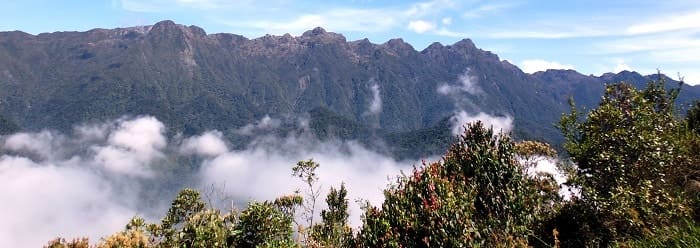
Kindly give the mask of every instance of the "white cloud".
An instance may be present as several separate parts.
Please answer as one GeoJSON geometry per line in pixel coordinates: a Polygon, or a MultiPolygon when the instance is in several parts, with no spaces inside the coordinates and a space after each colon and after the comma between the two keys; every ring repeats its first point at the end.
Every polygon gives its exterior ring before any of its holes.
{"type": "MultiPolygon", "coordinates": [[[[139,159],[153,159],[165,145],[166,140],[162,136],[162,124],[150,116],[134,119],[121,119],[113,123],[76,127],[75,135],[71,137],[51,131],[44,131],[36,133],[21,133],[0,138],[5,149],[17,151],[19,155],[0,155],[0,199],[11,199],[0,204],[0,247],[39,247],[55,237],[89,237],[94,241],[105,235],[121,229],[128,220],[138,212],[135,205],[138,200],[138,193],[131,190],[136,184],[132,179],[120,177],[122,175],[139,175],[143,173],[143,168],[132,168],[134,164],[148,165],[139,159]]],[[[160,203],[153,198],[151,207],[160,203]]]]}
{"type": "Polygon", "coordinates": [[[106,145],[96,145],[92,147],[97,164],[114,173],[142,177],[147,177],[152,175],[148,165],[153,161],[164,157],[161,151],[167,145],[167,141],[164,135],[164,125],[159,121],[153,117],[146,116],[131,120],[119,120],[117,128],[110,134],[106,145]]]}
{"type": "Polygon", "coordinates": [[[680,14],[664,15],[663,18],[654,21],[630,26],[626,29],[626,33],[632,35],[656,33],[671,31],[690,29],[700,29],[700,10],[698,10],[693,12],[685,14],[680,14]]]}
{"type": "Polygon", "coordinates": [[[548,69],[568,69],[575,70],[574,66],[569,64],[562,64],[558,62],[554,61],[549,61],[537,59],[527,60],[522,61],[521,65],[523,72],[529,73],[533,73],[539,71],[545,71],[548,69]]]}
{"type": "Polygon", "coordinates": [[[217,20],[219,22],[232,27],[243,28],[249,28],[261,31],[266,34],[279,34],[290,33],[295,35],[299,35],[305,31],[318,27],[323,27],[330,31],[339,32],[351,32],[355,31],[370,32],[380,32],[388,30],[396,26],[399,22],[398,15],[389,10],[373,9],[333,9],[321,12],[308,14],[303,14],[295,17],[267,20],[244,21],[232,20],[217,20]]]}
{"type": "Polygon", "coordinates": [[[375,84],[371,85],[370,89],[372,92],[372,100],[370,103],[369,110],[368,108],[370,114],[375,114],[375,115],[380,113],[382,109],[382,102],[381,98],[379,85],[375,83],[375,84]]]}
{"type": "Polygon", "coordinates": [[[513,121],[512,117],[508,116],[504,116],[502,117],[489,115],[485,113],[478,113],[474,115],[467,113],[466,111],[460,110],[455,113],[450,119],[452,123],[452,131],[453,135],[458,135],[464,132],[464,124],[480,120],[486,128],[492,127],[494,131],[494,134],[500,132],[507,133],[511,131],[513,126],[513,121]]]}
{"type": "Polygon", "coordinates": [[[451,0],[433,0],[431,1],[421,2],[413,4],[404,12],[406,16],[413,17],[421,17],[426,16],[432,14],[438,13],[443,10],[455,6],[455,2],[451,0]]]}
{"type": "Polygon", "coordinates": [[[317,203],[317,216],[325,204],[323,198],[330,187],[339,187],[341,183],[345,183],[348,190],[348,196],[350,203],[350,225],[359,227],[361,211],[355,200],[360,199],[368,200],[375,205],[380,205],[383,200],[383,195],[382,191],[389,182],[388,177],[399,176],[401,169],[408,169],[418,161],[405,161],[401,162],[371,151],[353,142],[324,142],[313,146],[301,145],[308,142],[298,142],[297,137],[289,137],[284,140],[273,139],[268,142],[260,143],[243,151],[231,151],[204,162],[201,171],[202,185],[226,185],[226,193],[236,199],[248,200],[252,199],[263,200],[271,200],[284,194],[291,194],[297,189],[304,190],[303,185],[299,179],[291,176],[291,169],[297,161],[312,158],[321,165],[316,173],[319,177],[322,192],[317,203]],[[274,145],[274,149],[267,148],[274,145]]]}
{"type": "Polygon", "coordinates": [[[568,175],[557,167],[558,159],[546,157],[537,157],[532,159],[536,160],[536,164],[534,168],[529,167],[525,168],[525,173],[531,177],[537,177],[541,174],[547,174],[552,176],[557,184],[561,187],[558,192],[565,200],[570,200],[574,196],[580,196],[580,192],[577,188],[573,188],[565,184],[568,180],[568,175]]]}
{"type": "MultiPolygon", "coordinates": [[[[218,18],[217,22],[233,27],[250,29],[262,32],[255,35],[270,34],[280,34],[289,33],[298,35],[307,30],[320,26],[335,32],[368,32],[373,33],[384,32],[403,26],[420,33],[424,33],[436,29],[436,24],[421,19],[427,17],[438,19],[437,15],[455,6],[455,2],[451,0],[433,0],[424,2],[415,3],[408,6],[391,6],[380,8],[358,8],[333,6],[314,10],[275,12],[273,17],[262,20],[246,20],[218,18]]],[[[450,18],[445,21],[451,22],[450,18]]]]}
{"type": "MultiPolygon", "coordinates": [[[[700,85],[700,72],[697,71],[692,68],[680,68],[676,71],[682,77],[683,77],[685,83],[691,85],[700,85]]],[[[671,77],[674,78],[675,74],[671,74],[670,75],[671,77]]],[[[672,73],[675,71],[670,71],[670,73],[672,73]]]]}
{"type": "Polygon", "coordinates": [[[441,23],[444,25],[451,25],[452,23],[452,18],[448,17],[445,17],[441,19],[441,23]]]}
{"type": "Polygon", "coordinates": [[[430,31],[434,30],[436,27],[434,23],[422,20],[418,20],[414,21],[410,21],[407,26],[408,29],[420,34],[430,31]]]}
{"type": "Polygon", "coordinates": [[[56,158],[60,155],[57,150],[51,149],[56,145],[61,143],[65,139],[62,135],[49,131],[45,130],[37,133],[17,133],[7,137],[3,146],[7,150],[18,152],[25,152],[30,154],[37,155],[44,160],[50,160],[56,158]]]}
{"type": "MultiPolygon", "coordinates": [[[[570,31],[532,31],[510,30],[499,30],[490,32],[486,32],[484,36],[487,37],[497,39],[558,39],[573,38],[594,37],[598,37],[610,35],[611,34],[604,31],[589,28],[578,29],[580,30],[570,31]]],[[[545,29],[550,29],[548,28],[542,28],[545,29]]],[[[567,30],[574,29],[571,28],[567,30]]]]}
{"type": "Polygon", "coordinates": [[[257,131],[261,131],[270,130],[278,128],[281,124],[281,119],[273,118],[266,114],[264,117],[254,123],[250,123],[236,130],[235,132],[242,135],[251,135],[257,131]]]}
{"type": "Polygon", "coordinates": [[[40,247],[52,239],[59,236],[68,237],[89,237],[94,241],[104,235],[121,229],[136,212],[132,208],[121,201],[128,198],[116,193],[110,185],[102,178],[89,170],[69,165],[57,165],[49,163],[36,163],[26,158],[3,155],[0,160],[0,198],[4,199],[0,207],[0,217],[3,221],[0,225],[0,246],[7,247],[40,247]]]}
{"type": "Polygon", "coordinates": [[[465,33],[452,31],[448,29],[443,27],[435,31],[434,33],[437,35],[448,37],[457,38],[465,38],[469,37],[469,34],[465,33]]]}
{"type": "Polygon", "coordinates": [[[223,134],[218,131],[209,131],[200,135],[187,138],[183,141],[180,147],[180,151],[185,154],[195,154],[205,156],[217,156],[228,152],[228,148],[223,138],[223,134]]]}
{"type": "Polygon", "coordinates": [[[517,6],[513,3],[488,3],[470,9],[462,14],[463,17],[468,18],[478,18],[482,17],[486,15],[497,13],[517,6]]]}
{"type": "MultiPolygon", "coordinates": [[[[318,173],[323,190],[319,202],[317,214],[325,207],[323,200],[328,189],[345,183],[349,192],[352,225],[359,226],[361,211],[355,201],[361,198],[380,206],[383,199],[382,191],[389,182],[388,178],[399,175],[401,169],[409,169],[418,161],[397,161],[390,157],[371,151],[357,143],[334,141],[320,142],[304,131],[284,138],[270,135],[257,137],[246,150],[228,150],[219,131],[209,131],[196,136],[169,140],[163,136],[164,126],[154,117],[125,118],[96,125],[78,126],[75,130],[85,130],[91,138],[87,140],[82,132],[69,136],[50,131],[13,136],[0,136],[2,147],[16,147],[22,152],[32,155],[49,153],[45,149],[59,155],[36,159],[31,156],[0,154],[0,198],[6,200],[0,206],[0,247],[38,247],[58,236],[69,238],[87,236],[95,243],[99,238],[122,229],[133,215],[145,216],[149,220],[157,221],[164,213],[164,209],[171,200],[172,193],[163,194],[163,190],[173,190],[173,181],[163,182],[174,165],[193,169],[192,173],[179,174],[177,183],[192,182],[203,188],[224,185],[224,193],[234,197],[236,205],[243,206],[250,200],[270,200],[301,188],[301,181],[291,176],[291,168],[297,161],[312,158],[321,164],[318,173]],[[161,161],[148,159],[161,157],[174,159],[166,161],[177,163],[171,166],[157,166],[161,161]],[[140,177],[146,168],[151,177],[140,177]],[[202,164],[178,164],[201,160],[202,164]],[[143,192],[153,197],[144,202],[143,192]],[[35,142],[33,146],[27,146],[27,141],[35,142]]],[[[255,125],[270,124],[271,118],[264,118],[255,125]]]]}
{"type": "Polygon", "coordinates": [[[616,64],[612,72],[617,73],[621,72],[622,71],[633,71],[631,67],[627,64],[623,61],[625,60],[619,60],[616,64]]]}
{"type": "Polygon", "coordinates": [[[481,95],[483,92],[478,85],[478,79],[475,77],[470,75],[471,69],[467,68],[464,73],[459,75],[457,81],[459,83],[458,85],[442,84],[438,87],[437,92],[441,94],[446,95],[457,94],[461,92],[465,92],[474,95],[481,95]]]}

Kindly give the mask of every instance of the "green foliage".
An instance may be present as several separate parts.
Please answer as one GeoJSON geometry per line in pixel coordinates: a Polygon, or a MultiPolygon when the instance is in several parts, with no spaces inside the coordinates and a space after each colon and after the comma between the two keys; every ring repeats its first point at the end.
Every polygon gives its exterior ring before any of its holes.
{"type": "Polygon", "coordinates": [[[280,211],[291,218],[295,217],[296,209],[303,204],[303,197],[299,195],[295,194],[293,195],[288,195],[282,196],[277,198],[273,203],[280,211]]]}
{"type": "Polygon", "coordinates": [[[514,150],[517,155],[518,156],[523,159],[527,166],[535,166],[537,161],[538,157],[555,157],[557,154],[555,150],[547,143],[540,142],[536,141],[529,141],[525,141],[519,142],[514,145],[514,150]]]}
{"type": "Polygon", "coordinates": [[[186,188],[179,192],[168,211],[166,215],[162,220],[160,224],[152,224],[148,225],[148,229],[156,239],[156,242],[164,246],[174,246],[182,241],[182,237],[186,234],[187,231],[192,231],[191,229],[185,230],[184,227],[190,221],[192,217],[205,209],[205,204],[201,199],[200,194],[197,190],[186,188]]]}
{"type": "Polygon", "coordinates": [[[20,130],[20,127],[10,120],[1,115],[0,116],[0,135],[4,135],[9,134],[16,132],[20,130]]]}
{"type": "Polygon", "coordinates": [[[636,247],[640,248],[651,247],[673,247],[677,248],[694,247],[700,247],[700,226],[698,223],[691,220],[685,220],[679,225],[666,227],[659,231],[660,234],[649,237],[622,242],[615,245],[618,247],[636,247]]]}
{"type": "Polygon", "coordinates": [[[292,237],[292,219],[277,208],[272,203],[266,202],[259,203],[257,202],[251,202],[248,206],[239,216],[239,220],[235,227],[235,247],[278,247],[278,245],[285,245],[285,247],[295,246],[292,237]]]}
{"type": "Polygon", "coordinates": [[[700,135],[700,100],[696,100],[693,104],[690,109],[688,109],[686,116],[686,121],[689,129],[695,133],[700,135]]]}
{"type": "Polygon", "coordinates": [[[597,217],[593,219],[574,216],[562,217],[577,221],[590,221],[590,223],[576,225],[587,227],[576,230],[593,232],[572,234],[593,238],[582,245],[607,245],[614,240],[647,236],[657,232],[659,227],[669,225],[688,213],[673,183],[676,176],[675,167],[683,165],[682,140],[679,135],[683,133],[682,126],[674,115],[674,101],[678,94],[678,89],[666,90],[664,81],[651,81],[645,89],[640,91],[625,83],[609,85],[599,107],[591,111],[584,120],[573,104],[571,114],[562,117],[560,127],[566,139],[564,146],[578,167],[577,174],[573,182],[582,188],[582,200],[571,204],[577,204],[573,213],[597,217]]]}
{"type": "Polygon", "coordinates": [[[347,222],[349,216],[348,207],[347,191],[343,183],[339,189],[331,188],[326,198],[328,209],[321,211],[322,223],[312,227],[312,242],[321,247],[354,247],[354,239],[352,231],[347,222]]]}
{"type": "Polygon", "coordinates": [[[494,135],[492,129],[486,129],[480,121],[473,124],[469,124],[457,143],[452,146],[441,162],[426,164],[419,168],[415,168],[412,175],[398,177],[397,182],[385,190],[385,199],[381,209],[369,206],[365,208],[363,228],[360,232],[358,241],[365,247],[473,247],[478,246],[497,247],[526,246],[529,229],[535,217],[530,209],[536,202],[536,192],[524,177],[522,171],[513,154],[513,144],[507,136],[500,134],[494,135]]]}

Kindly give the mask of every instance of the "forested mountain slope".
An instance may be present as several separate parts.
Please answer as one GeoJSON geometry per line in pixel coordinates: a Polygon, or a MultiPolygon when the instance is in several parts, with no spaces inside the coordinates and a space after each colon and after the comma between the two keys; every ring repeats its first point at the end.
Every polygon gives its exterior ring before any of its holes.
{"type": "MultiPolygon", "coordinates": [[[[378,138],[397,146],[417,137],[412,136],[445,127],[448,119],[459,111],[513,117],[515,138],[536,139],[559,143],[563,140],[553,125],[568,108],[567,99],[572,95],[586,107],[596,104],[603,92],[604,83],[624,80],[643,85],[649,78],[630,71],[598,77],[581,75],[574,71],[549,71],[529,75],[492,53],[477,48],[468,38],[451,45],[433,44],[420,52],[398,38],[374,45],[367,40],[349,41],[341,35],[317,28],[297,37],[269,35],[253,39],[231,34],[207,34],[201,28],[163,21],[151,26],[111,29],[96,29],[85,32],[60,32],[31,35],[18,31],[0,33],[0,113],[28,131],[48,128],[69,131],[76,123],[97,122],[129,115],[152,115],[166,123],[172,133],[192,134],[214,129],[223,131],[227,137],[234,137],[242,127],[268,116],[274,119],[293,120],[311,117],[330,120],[334,115],[336,122],[316,122],[316,130],[332,130],[320,136],[366,140],[378,138]]],[[[679,102],[700,97],[699,87],[685,87],[679,102]]],[[[429,135],[443,140],[448,132],[441,136],[429,135]]],[[[400,147],[394,150],[417,151],[400,147]]]]}

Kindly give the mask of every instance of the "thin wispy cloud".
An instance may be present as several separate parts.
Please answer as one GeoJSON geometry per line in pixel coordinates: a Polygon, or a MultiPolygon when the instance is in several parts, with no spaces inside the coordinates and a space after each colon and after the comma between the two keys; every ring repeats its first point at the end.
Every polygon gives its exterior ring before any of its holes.
{"type": "Polygon", "coordinates": [[[684,14],[673,15],[649,22],[645,22],[633,25],[627,28],[625,33],[630,35],[645,34],[665,32],[672,31],[694,29],[697,31],[700,29],[700,10],[696,10],[696,11],[684,14]]]}
{"type": "Polygon", "coordinates": [[[472,18],[480,18],[491,14],[498,13],[502,12],[513,7],[517,6],[517,4],[513,2],[490,2],[473,7],[468,10],[462,14],[462,17],[471,19],[472,18]]]}

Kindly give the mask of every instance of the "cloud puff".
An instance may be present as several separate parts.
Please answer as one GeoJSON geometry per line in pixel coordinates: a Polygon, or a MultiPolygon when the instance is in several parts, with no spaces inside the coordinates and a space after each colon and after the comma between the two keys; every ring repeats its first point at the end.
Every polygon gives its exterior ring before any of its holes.
{"type": "Polygon", "coordinates": [[[452,23],[452,18],[450,17],[445,17],[441,19],[441,23],[444,25],[451,25],[452,23]]]}
{"type": "Polygon", "coordinates": [[[382,108],[382,102],[381,98],[379,85],[375,83],[375,84],[371,85],[370,89],[372,93],[372,99],[370,103],[368,111],[372,114],[378,114],[381,112],[382,108]]]}
{"type": "Polygon", "coordinates": [[[95,160],[97,164],[112,172],[122,174],[133,176],[150,176],[151,172],[148,166],[153,160],[165,157],[161,151],[167,145],[167,141],[164,135],[164,125],[159,121],[153,117],[143,117],[131,120],[122,120],[118,121],[117,128],[110,134],[106,145],[97,145],[92,148],[95,153],[95,160]]]}
{"type": "Polygon", "coordinates": [[[495,133],[501,132],[506,133],[510,132],[512,129],[513,119],[509,116],[504,116],[502,117],[489,115],[485,113],[478,113],[474,115],[468,113],[462,110],[455,113],[450,119],[452,126],[452,132],[454,135],[458,135],[464,132],[464,126],[466,123],[473,122],[479,120],[483,122],[485,127],[492,127],[495,133]]]}
{"type": "Polygon", "coordinates": [[[618,73],[622,71],[632,71],[632,69],[629,65],[624,62],[624,60],[619,60],[616,64],[614,70],[613,68],[613,72],[618,73]]]}
{"type": "Polygon", "coordinates": [[[255,131],[262,130],[268,130],[278,128],[281,124],[281,120],[275,118],[271,118],[269,115],[265,115],[264,117],[254,123],[248,124],[242,127],[235,131],[237,133],[243,135],[252,135],[255,131]]]}
{"type": "Polygon", "coordinates": [[[407,26],[408,29],[420,34],[430,31],[435,30],[436,26],[434,23],[422,20],[417,20],[413,21],[410,21],[407,26]]]}
{"type": "Polygon", "coordinates": [[[513,3],[489,3],[487,4],[483,4],[479,6],[475,6],[475,7],[463,13],[463,18],[479,18],[487,15],[497,13],[517,6],[513,3]]]}
{"type": "Polygon", "coordinates": [[[494,116],[481,112],[475,114],[471,114],[465,111],[465,107],[471,106],[478,110],[479,108],[471,102],[473,101],[460,93],[467,93],[473,96],[480,96],[485,97],[483,90],[479,87],[477,78],[471,75],[473,70],[466,68],[465,72],[459,75],[457,81],[458,84],[454,85],[443,83],[437,89],[437,93],[449,96],[454,102],[455,107],[454,114],[450,118],[452,135],[460,135],[464,130],[464,125],[467,123],[481,120],[486,127],[493,127],[496,133],[500,131],[507,133],[511,131],[513,122],[512,117],[506,115],[502,117],[494,116]]]}
{"type": "Polygon", "coordinates": [[[217,156],[228,152],[228,147],[222,137],[222,133],[218,131],[209,131],[200,135],[192,137],[185,139],[180,147],[180,151],[185,154],[195,154],[205,156],[217,156]]]}
{"type": "Polygon", "coordinates": [[[472,95],[479,95],[483,93],[483,92],[478,85],[478,79],[470,75],[471,70],[468,67],[463,74],[459,75],[457,82],[459,83],[458,85],[442,84],[437,89],[438,93],[445,95],[455,94],[459,93],[464,92],[468,93],[472,95]]]}
{"type": "Polygon", "coordinates": [[[561,187],[558,192],[565,200],[569,200],[574,196],[580,196],[580,189],[569,186],[565,184],[568,180],[568,176],[565,172],[558,168],[557,163],[561,162],[557,158],[543,157],[541,156],[533,158],[536,163],[534,167],[530,168],[525,168],[525,172],[528,176],[532,177],[536,177],[541,174],[545,174],[552,175],[557,184],[561,187]]]}
{"type": "Polygon", "coordinates": [[[50,160],[58,157],[57,150],[51,149],[61,143],[65,138],[60,134],[46,130],[36,133],[16,133],[6,138],[3,147],[8,150],[16,152],[22,152],[38,156],[41,160],[50,160]]]}
{"type": "Polygon", "coordinates": [[[526,60],[522,61],[521,65],[522,67],[522,71],[528,73],[533,73],[539,71],[545,71],[548,69],[568,69],[575,70],[574,66],[569,64],[562,64],[558,62],[554,61],[548,61],[537,59],[532,60],[526,60]]]}

